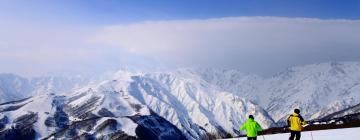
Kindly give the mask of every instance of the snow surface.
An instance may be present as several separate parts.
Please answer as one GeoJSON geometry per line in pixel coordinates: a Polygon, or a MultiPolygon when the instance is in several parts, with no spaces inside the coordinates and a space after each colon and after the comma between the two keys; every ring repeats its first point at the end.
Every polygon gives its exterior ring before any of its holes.
{"type": "MultiPolygon", "coordinates": [[[[47,128],[44,125],[45,120],[50,115],[45,112],[51,113],[55,112],[51,105],[51,100],[52,102],[53,95],[40,95],[33,98],[28,99],[25,101],[17,104],[25,104],[24,106],[19,109],[12,111],[11,111],[0,113],[6,116],[11,120],[8,121],[12,122],[13,120],[14,119],[26,114],[29,112],[33,112],[38,114],[38,120],[35,124],[35,131],[38,132],[38,137],[49,135],[49,134],[55,130],[47,128]]],[[[0,107],[1,111],[2,107],[6,108],[8,106],[18,105],[16,104],[11,104],[4,106],[0,107]]],[[[10,128],[12,124],[7,124],[6,128],[10,128]]]]}
{"type": "MultiPolygon", "coordinates": [[[[121,70],[101,81],[90,81],[80,77],[44,77],[29,79],[22,78],[15,75],[7,74],[0,75],[0,102],[23,98],[29,95],[35,95],[31,102],[19,110],[7,114],[14,118],[28,111],[39,112],[42,124],[48,111],[52,115],[54,110],[49,101],[52,92],[61,93],[73,99],[67,103],[67,109],[76,109],[82,106],[96,114],[104,107],[116,116],[131,115],[137,114],[148,115],[152,110],[175,125],[190,138],[200,139],[206,132],[222,136],[228,134],[237,135],[239,126],[244,122],[249,114],[253,114],[262,126],[266,128],[288,116],[294,108],[300,108],[306,120],[322,117],[337,111],[356,105],[360,103],[360,62],[330,62],[289,68],[271,77],[266,78],[253,74],[243,73],[237,70],[215,69],[181,69],[169,72],[154,72],[150,73],[138,72],[132,72],[121,70]],[[93,106],[89,100],[93,100],[93,106]],[[41,107],[41,103],[47,104],[41,107]]],[[[132,129],[137,124],[129,123],[129,127],[123,127],[127,133],[134,134],[132,129]]],[[[38,127],[39,133],[43,136],[49,133],[48,129],[38,127]]],[[[70,120],[80,119],[72,116],[70,120]]]]}
{"type": "MultiPolygon", "coordinates": [[[[330,130],[312,131],[302,132],[301,136],[301,140],[346,140],[354,139],[352,140],[359,139],[360,137],[360,128],[348,128],[344,129],[334,129],[330,130]],[[312,138],[311,136],[312,134],[312,138]]],[[[289,137],[290,133],[284,133],[284,134],[264,135],[264,137],[260,136],[258,136],[257,140],[287,140],[289,137]]],[[[246,137],[241,137],[243,138],[239,138],[225,139],[223,140],[246,140],[246,137]]]]}
{"type": "Polygon", "coordinates": [[[31,90],[31,86],[28,80],[19,76],[12,74],[0,74],[0,103],[6,102],[8,101],[21,99],[27,97],[31,90]]]}
{"type": "Polygon", "coordinates": [[[190,133],[194,138],[199,138],[199,134],[203,133],[202,129],[204,129],[210,133],[224,136],[228,133],[234,135],[238,133],[237,131],[241,124],[245,122],[249,114],[253,114],[265,129],[273,124],[273,121],[269,115],[259,106],[245,99],[228,92],[224,92],[215,86],[208,83],[195,74],[190,71],[175,71],[177,72],[159,73],[153,73],[137,76],[133,76],[133,82],[130,91],[140,91],[138,92],[130,92],[130,94],[137,94],[138,99],[148,106],[157,113],[173,123],[186,133],[190,133]]]}
{"type": "Polygon", "coordinates": [[[82,112],[77,111],[77,108],[87,107],[86,109],[96,114],[100,109],[105,108],[110,111],[116,116],[131,116],[136,114],[145,115],[149,115],[151,110],[163,117],[175,125],[190,139],[200,139],[205,136],[205,131],[214,134],[220,134],[224,136],[228,133],[235,135],[240,125],[245,122],[248,114],[253,114],[261,123],[265,129],[274,123],[271,118],[260,106],[256,105],[245,99],[234,95],[228,92],[224,92],[207,83],[192,73],[184,71],[165,73],[149,73],[145,74],[139,73],[132,73],[121,71],[114,74],[112,79],[104,81],[95,85],[90,85],[71,93],[67,105],[68,112],[74,112],[73,116],[81,116],[82,112]],[[86,104],[94,104],[89,106],[86,104]]]}
{"type": "Polygon", "coordinates": [[[215,85],[224,91],[230,92],[247,99],[265,108],[276,122],[281,120],[291,114],[294,108],[301,108],[301,113],[306,120],[315,119],[320,118],[329,114],[342,110],[360,103],[360,62],[330,62],[328,63],[324,63],[301,66],[291,67],[268,78],[264,78],[257,75],[243,73],[237,70],[215,69],[210,68],[197,70],[190,70],[196,73],[209,83],[215,85]]]}
{"type": "MultiPolygon", "coordinates": [[[[252,113],[264,128],[271,126],[274,122],[264,109],[259,106],[245,99],[235,95],[229,92],[225,92],[206,82],[193,73],[186,71],[176,71],[178,72],[160,73],[151,73],[145,74],[139,73],[117,72],[113,78],[96,84],[92,84],[65,94],[64,99],[64,111],[70,115],[70,121],[75,121],[84,119],[88,112],[101,116],[100,111],[105,109],[111,113],[121,125],[121,129],[130,135],[134,135],[135,129],[137,125],[124,116],[147,115],[152,111],[163,117],[175,125],[186,135],[188,139],[201,139],[206,137],[206,132],[224,137],[228,134],[237,135],[239,126],[246,121],[248,115],[252,113]]],[[[34,124],[39,138],[49,135],[54,130],[45,126],[44,123],[48,116],[54,115],[55,109],[52,104],[53,98],[60,95],[51,94],[36,95],[28,100],[29,103],[17,110],[3,113],[13,119],[25,114],[29,111],[38,113],[40,119],[34,124]]]]}

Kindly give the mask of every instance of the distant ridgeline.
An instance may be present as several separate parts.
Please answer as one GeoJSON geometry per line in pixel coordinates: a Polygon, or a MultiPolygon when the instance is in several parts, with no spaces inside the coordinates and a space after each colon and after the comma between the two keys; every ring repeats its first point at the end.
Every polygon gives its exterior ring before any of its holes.
{"type": "MultiPolygon", "coordinates": [[[[82,94],[66,100],[66,96],[58,96],[50,94],[27,98],[21,100],[8,102],[0,104],[0,140],[13,140],[54,139],[84,139],[88,140],[97,139],[115,140],[122,139],[126,140],[145,139],[153,140],[164,139],[180,140],[187,139],[179,129],[168,121],[151,110],[147,110],[145,106],[131,102],[131,107],[126,109],[118,103],[111,103],[121,109],[123,115],[115,114],[118,112],[111,112],[107,109],[100,106],[102,102],[106,102],[109,98],[105,99],[101,96],[96,97],[90,94],[82,94]],[[95,98],[84,100],[78,100],[84,95],[89,95],[95,98]],[[71,106],[70,99],[77,103],[75,106],[71,106]],[[102,109],[94,110],[98,105],[102,109]],[[131,112],[125,115],[124,112],[131,112]],[[75,117],[82,119],[74,119],[75,117]]],[[[108,93],[115,96],[118,93],[108,93]]]]}
{"type": "Polygon", "coordinates": [[[239,70],[210,68],[200,69],[182,69],[166,72],[158,72],[140,73],[125,71],[119,71],[111,75],[97,78],[81,77],[42,77],[26,79],[12,74],[0,74],[0,139],[47,139],[74,139],[78,138],[93,139],[135,139],[139,138],[168,139],[207,139],[230,138],[245,133],[239,131],[239,127],[245,122],[250,114],[254,116],[261,126],[265,129],[264,134],[282,133],[286,132],[286,119],[294,108],[300,108],[302,115],[309,123],[305,131],[359,126],[360,100],[360,62],[330,62],[289,68],[271,77],[263,77],[249,73],[243,73],[239,70]]]}

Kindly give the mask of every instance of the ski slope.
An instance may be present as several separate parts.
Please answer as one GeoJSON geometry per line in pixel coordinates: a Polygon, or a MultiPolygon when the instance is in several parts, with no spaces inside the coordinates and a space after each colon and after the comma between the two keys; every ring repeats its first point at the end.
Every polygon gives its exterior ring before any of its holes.
{"type": "MultiPolygon", "coordinates": [[[[328,140],[355,139],[360,139],[360,127],[356,128],[352,128],[338,129],[327,130],[315,131],[302,132],[301,136],[301,140],[328,140]],[[312,137],[311,135],[312,132],[312,137]]],[[[290,133],[284,133],[284,134],[264,135],[264,137],[262,136],[258,136],[258,140],[287,140],[289,137],[290,133]]],[[[237,138],[225,139],[228,140],[244,140],[248,139],[245,137],[241,137],[243,138],[237,138]]]]}

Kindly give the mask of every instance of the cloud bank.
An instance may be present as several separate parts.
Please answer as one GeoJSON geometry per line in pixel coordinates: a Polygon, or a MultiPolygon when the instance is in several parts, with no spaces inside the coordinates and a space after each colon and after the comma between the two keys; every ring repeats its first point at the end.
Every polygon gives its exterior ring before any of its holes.
{"type": "Polygon", "coordinates": [[[151,21],[124,25],[112,25],[104,27],[103,30],[91,39],[94,42],[120,47],[126,50],[130,53],[143,55],[157,58],[168,63],[175,63],[179,65],[204,66],[217,66],[243,69],[249,71],[264,72],[262,71],[274,72],[289,66],[330,61],[355,61],[360,60],[360,20],[328,20],[305,18],[262,17],[230,17],[225,18],[198,20],[151,21]]]}
{"type": "Polygon", "coordinates": [[[112,70],[128,66],[141,69],[150,69],[188,67],[211,67],[234,68],[247,72],[251,72],[263,74],[272,74],[290,66],[300,65],[331,61],[360,61],[360,20],[329,20],[305,18],[259,17],[229,17],[227,18],[184,20],[158,21],[150,21],[128,24],[118,24],[98,26],[84,26],[48,25],[9,25],[0,24],[0,72],[13,72],[28,75],[48,73],[54,73],[77,72],[77,73],[112,70]]]}

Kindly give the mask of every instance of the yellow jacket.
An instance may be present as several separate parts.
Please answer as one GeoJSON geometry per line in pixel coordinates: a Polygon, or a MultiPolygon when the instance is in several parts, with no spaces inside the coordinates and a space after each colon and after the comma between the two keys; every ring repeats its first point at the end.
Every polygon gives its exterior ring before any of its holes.
{"type": "Polygon", "coordinates": [[[302,129],[303,127],[301,126],[305,124],[305,122],[301,115],[296,113],[294,113],[289,116],[287,121],[290,126],[290,130],[295,131],[302,131],[302,129]]]}

